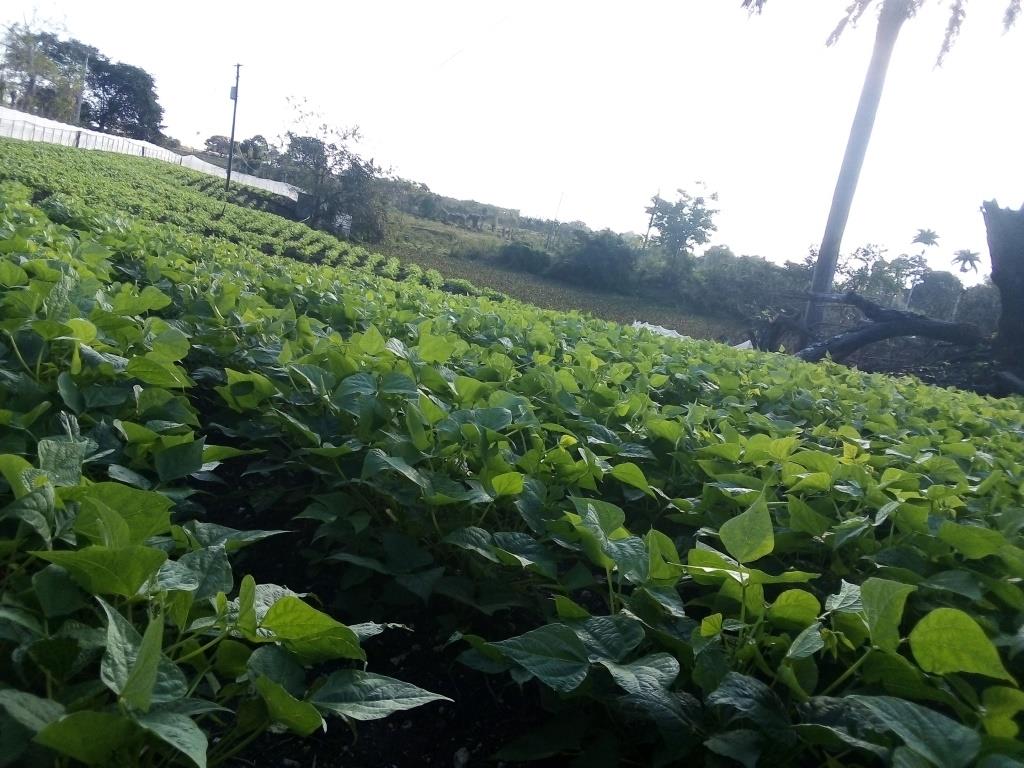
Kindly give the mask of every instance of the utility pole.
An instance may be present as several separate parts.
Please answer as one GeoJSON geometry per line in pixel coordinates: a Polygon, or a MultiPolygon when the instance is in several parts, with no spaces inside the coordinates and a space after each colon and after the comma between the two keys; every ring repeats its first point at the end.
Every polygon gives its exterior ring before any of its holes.
{"type": "Polygon", "coordinates": [[[234,151],[235,126],[237,113],[238,90],[241,64],[236,64],[236,82],[234,86],[231,90],[231,98],[234,102],[233,109],[232,125],[229,143],[229,152],[225,191],[226,195],[229,191],[234,151]]]}

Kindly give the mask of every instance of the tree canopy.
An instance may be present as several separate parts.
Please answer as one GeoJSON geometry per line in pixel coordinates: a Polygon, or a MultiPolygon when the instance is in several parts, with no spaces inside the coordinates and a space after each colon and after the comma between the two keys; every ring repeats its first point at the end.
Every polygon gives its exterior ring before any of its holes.
{"type": "Polygon", "coordinates": [[[154,77],[140,67],[111,60],[94,47],[75,39],[61,40],[55,32],[38,29],[29,24],[19,23],[6,27],[0,79],[0,99],[19,110],[117,135],[154,142],[163,141],[162,127],[163,109],[158,102],[154,77]]]}

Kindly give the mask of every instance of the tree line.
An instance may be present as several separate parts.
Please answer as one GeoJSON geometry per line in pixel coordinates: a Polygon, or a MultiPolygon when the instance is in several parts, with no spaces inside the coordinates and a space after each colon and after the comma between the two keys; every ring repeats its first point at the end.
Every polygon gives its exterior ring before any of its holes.
{"type": "Polygon", "coordinates": [[[14,23],[4,29],[2,57],[0,61],[0,104],[31,114],[115,135],[166,145],[169,140],[163,133],[162,119],[164,111],[158,101],[154,77],[140,67],[112,60],[95,47],[74,39],[63,40],[54,32],[37,28],[29,23],[14,23]]]}

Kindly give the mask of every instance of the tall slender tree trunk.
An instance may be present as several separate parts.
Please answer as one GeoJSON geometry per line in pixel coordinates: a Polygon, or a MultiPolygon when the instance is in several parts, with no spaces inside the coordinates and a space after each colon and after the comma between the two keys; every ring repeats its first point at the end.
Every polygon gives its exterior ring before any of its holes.
{"type": "MultiPolygon", "coordinates": [[[[831,292],[838,260],[840,247],[882,94],[889,64],[899,33],[911,10],[910,0],[885,0],[880,13],[873,51],[848,139],[821,245],[813,273],[811,294],[822,294],[831,292]]],[[[805,326],[813,336],[823,317],[823,304],[811,298],[808,303],[805,314],[805,326]]],[[[804,339],[802,346],[806,346],[808,339],[804,339]]]]}
{"type": "Polygon", "coordinates": [[[992,265],[991,278],[1000,292],[1001,310],[994,345],[998,358],[1018,366],[1024,364],[1024,206],[1019,210],[1000,208],[995,200],[985,202],[982,207],[992,265]]]}

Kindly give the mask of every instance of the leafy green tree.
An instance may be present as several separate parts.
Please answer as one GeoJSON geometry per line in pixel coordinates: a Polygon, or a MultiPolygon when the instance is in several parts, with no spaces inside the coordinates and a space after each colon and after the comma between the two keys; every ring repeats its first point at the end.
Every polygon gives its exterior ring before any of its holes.
{"type": "Polygon", "coordinates": [[[679,188],[676,201],[669,201],[658,195],[653,196],[651,204],[646,210],[650,217],[651,228],[657,231],[657,237],[653,240],[673,257],[681,257],[685,254],[691,254],[695,247],[709,242],[712,233],[717,230],[712,217],[719,211],[709,207],[708,202],[717,200],[717,194],[693,196],[679,188]]]}
{"type": "Polygon", "coordinates": [[[551,267],[551,274],[568,282],[603,290],[624,291],[632,284],[638,255],[619,235],[609,230],[593,233],[576,230],[574,234],[574,243],[561,254],[559,260],[551,267]]]}
{"type": "Polygon", "coordinates": [[[959,279],[950,272],[942,271],[928,271],[923,277],[919,285],[915,287],[910,309],[938,319],[948,319],[955,316],[958,302],[963,291],[963,286],[959,279]]]}
{"type": "MultiPolygon", "coordinates": [[[[812,293],[824,293],[831,289],[836,271],[842,239],[884,87],[888,67],[897,40],[904,23],[913,16],[926,0],[853,0],[828,40],[829,46],[837,41],[847,26],[856,23],[870,7],[877,6],[879,10],[874,47],[850,133],[819,252],[812,283],[812,293]]],[[[959,34],[965,15],[965,0],[953,0],[950,6],[950,15],[938,57],[939,65],[959,34]]],[[[823,309],[820,303],[812,299],[808,303],[805,319],[806,326],[812,330],[821,322],[823,309]]],[[[1021,13],[1021,0],[1009,0],[1004,16],[1004,28],[1009,29],[1021,13]]],[[[768,0],[742,0],[743,7],[760,12],[768,0]]]]}
{"type": "Polygon", "coordinates": [[[214,135],[207,138],[204,142],[204,146],[207,152],[213,154],[222,155],[226,157],[229,151],[230,145],[230,140],[228,136],[218,135],[214,135]]]}
{"type": "Polygon", "coordinates": [[[83,120],[93,129],[144,141],[158,142],[163,139],[161,123],[164,111],[157,99],[154,78],[146,71],[138,67],[101,58],[89,67],[88,90],[83,109],[83,120]]]}

